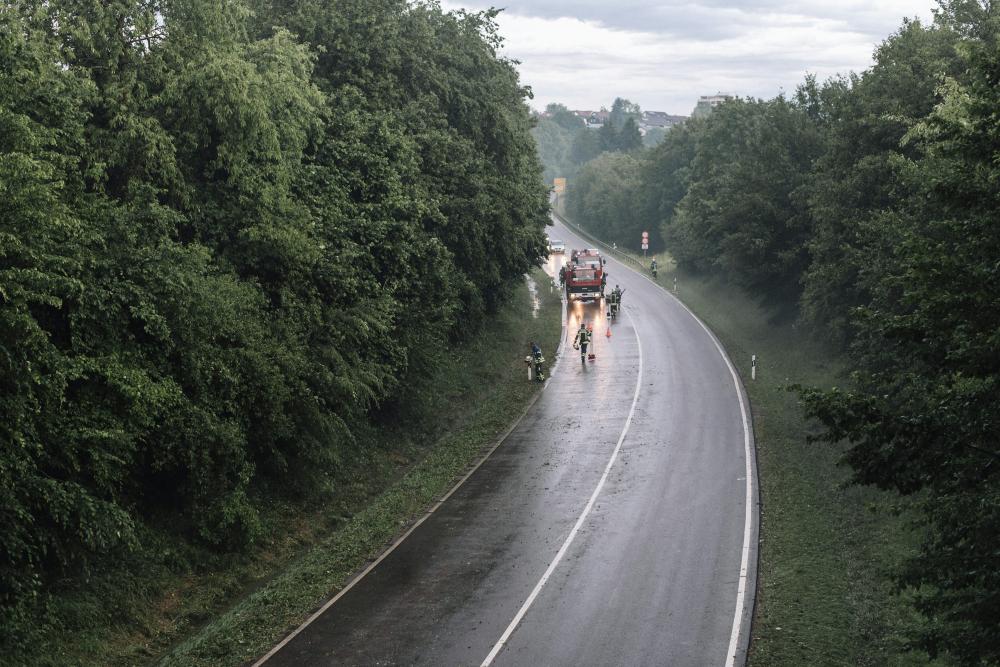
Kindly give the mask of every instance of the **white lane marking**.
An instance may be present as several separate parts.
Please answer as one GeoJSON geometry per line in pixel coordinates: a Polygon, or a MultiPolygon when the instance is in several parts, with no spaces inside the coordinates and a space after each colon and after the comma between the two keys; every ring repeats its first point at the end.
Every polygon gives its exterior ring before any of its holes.
{"type": "MultiPolygon", "coordinates": [[[[497,440],[493,447],[462,478],[409,529],[400,537],[373,562],[319,609],[306,619],[301,625],[252,665],[252,667],[260,667],[331,607],[394,551],[456,492],[494,453],[521,422],[524,417],[542,395],[540,390],[532,398],[519,416],[497,440]]],[[[556,350],[556,362],[551,369],[550,376],[543,385],[542,389],[548,386],[548,382],[555,373],[560,361],[566,337],[565,327],[566,313],[566,303],[562,303],[563,332],[556,350]]]]}
{"type": "MultiPolygon", "coordinates": [[[[749,573],[749,557],[752,534],[753,470],[750,431],[744,393],[734,366],[717,338],[705,324],[685,303],[664,289],[665,294],[676,302],[706,331],[731,373],[740,406],[744,437],[746,479],[745,494],[745,523],[737,597],[733,623],[727,655],[726,667],[735,667],[736,655],[742,627],[742,619],[746,611],[746,591],[749,573]]],[[[621,266],[658,287],[662,287],[650,278],[622,262],[612,257],[621,266]]]]}
{"type": "Polygon", "coordinates": [[[743,391],[733,364],[717,339],[703,322],[691,312],[683,302],[679,302],[708,334],[725,362],[731,374],[740,407],[744,436],[746,482],[745,489],[745,521],[739,580],[734,618],[727,655],[726,667],[735,667],[736,655],[745,612],[747,586],[752,533],[753,473],[750,430],[743,391]]]}
{"type": "Polygon", "coordinates": [[[639,353],[639,366],[633,400],[624,426],[616,445],[600,479],[587,504],[559,550],[526,600],[480,667],[489,667],[511,636],[572,544],[592,509],[607,480],[611,470],[618,456],[624,440],[630,428],[641,389],[643,372],[643,360],[641,340],[629,309],[625,310],[633,324],[639,353]]]}

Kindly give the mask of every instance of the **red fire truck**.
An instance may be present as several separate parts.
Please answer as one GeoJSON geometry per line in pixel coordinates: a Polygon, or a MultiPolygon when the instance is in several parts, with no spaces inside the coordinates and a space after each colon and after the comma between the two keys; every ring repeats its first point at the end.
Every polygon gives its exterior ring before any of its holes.
{"type": "Polygon", "coordinates": [[[590,248],[581,250],[572,250],[570,262],[565,265],[565,277],[567,300],[598,300],[603,298],[605,284],[604,267],[605,261],[596,249],[590,248]]]}

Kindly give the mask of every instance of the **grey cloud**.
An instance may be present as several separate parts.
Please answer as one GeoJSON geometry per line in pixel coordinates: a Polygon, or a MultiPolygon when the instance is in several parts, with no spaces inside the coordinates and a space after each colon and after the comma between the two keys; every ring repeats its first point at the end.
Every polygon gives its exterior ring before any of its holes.
{"type": "MultiPolygon", "coordinates": [[[[729,38],[738,35],[742,30],[746,22],[740,20],[741,11],[725,10],[726,20],[720,22],[720,13],[718,9],[699,4],[677,3],[662,3],[654,4],[639,2],[599,3],[595,2],[568,2],[564,0],[552,0],[544,2],[531,2],[527,0],[516,0],[499,5],[505,10],[513,14],[551,19],[566,17],[595,22],[612,29],[657,33],[666,36],[682,37],[711,41],[729,38]]],[[[487,7],[488,3],[464,3],[480,9],[487,7]]]]}
{"type": "MultiPolygon", "coordinates": [[[[823,0],[750,0],[736,4],[722,0],[663,0],[658,2],[573,0],[443,0],[447,7],[464,6],[472,10],[500,6],[509,15],[546,19],[571,18],[592,22],[613,30],[653,34],[654,39],[638,38],[635,52],[623,47],[612,53],[605,45],[586,43],[594,31],[581,31],[579,38],[561,40],[558,54],[548,53],[537,59],[512,49],[511,55],[522,60],[522,81],[534,87],[538,109],[553,100],[584,108],[610,104],[615,96],[627,97],[647,108],[688,114],[699,95],[723,91],[742,96],[770,98],[782,91],[792,95],[807,73],[815,73],[821,79],[866,67],[873,48],[901,26],[904,12],[874,1],[854,8],[823,0]],[[765,29],[782,41],[781,46],[765,44],[759,39],[765,29]],[[733,44],[748,46],[734,52],[733,44]],[[662,56],[656,54],[657,46],[662,46],[662,56]]],[[[911,13],[929,17],[933,0],[915,0],[911,13]]],[[[507,35],[512,46],[517,42],[516,35],[507,35]]]]}
{"type": "Polygon", "coordinates": [[[777,14],[800,17],[804,20],[826,19],[840,23],[843,29],[869,36],[874,41],[880,41],[901,26],[903,16],[892,11],[870,6],[862,11],[819,0],[792,3],[785,0],[751,0],[737,4],[720,0],[695,0],[652,3],[627,0],[620,2],[599,2],[591,0],[511,0],[502,4],[473,0],[462,4],[470,8],[483,9],[495,4],[514,14],[544,18],[571,17],[599,23],[610,28],[658,33],[665,36],[712,41],[732,38],[759,24],[761,14],[777,14]]]}

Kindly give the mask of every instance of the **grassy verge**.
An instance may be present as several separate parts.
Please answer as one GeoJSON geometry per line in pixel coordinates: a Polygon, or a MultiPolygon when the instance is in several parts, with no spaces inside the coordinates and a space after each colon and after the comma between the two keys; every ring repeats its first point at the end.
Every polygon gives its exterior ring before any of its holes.
{"type": "MultiPolygon", "coordinates": [[[[274,507],[265,518],[271,538],[251,556],[208,558],[203,554],[176,554],[180,564],[173,568],[133,566],[148,579],[136,590],[121,581],[95,582],[80,594],[57,600],[59,627],[43,638],[34,665],[241,665],[264,653],[387,546],[449,488],[514,421],[540,388],[527,380],[524,360],[530,339],[539,342],[551,363],[561,334],[559,294],[548,291],[549,279],[540,269],[532,276],[538,285],[536,311],[528,287],[520,288],[515,298],[490,324],[488,334],[452,351],[430,384],[437,389],[420,395],[404,408],[407,427],[374,429],[364,453],[355,461],[334,494],[318,505],[303,507],[288,503],[274,507]]],[[[162,550],[184,549],[173,543],[163,543],[162,550]]]]}
{"type": "Polygon", "coordinates": [[[749,663],[762,666],[839,665],[928,665],[928,657],[908,650],[903,634],[917,619],[906,599],[896,593],[889,574],[916,544],[900,497],[848,484],[849,471],[838,465],[842,449],[806,442],[813,426],[806,420],[790,384],[826,387],[843,382],[843,361],[790,322],[778,322],[749,295],[718,280],[700,278],[680,272],[666,254],[660,254],[658,284],[674,293],[717,334],[743,378],[751,402],[757,451],[762,505],[758,593],[749,663]],[[750,381],[751,355],[757,355],[757,381],[750,381]]]}

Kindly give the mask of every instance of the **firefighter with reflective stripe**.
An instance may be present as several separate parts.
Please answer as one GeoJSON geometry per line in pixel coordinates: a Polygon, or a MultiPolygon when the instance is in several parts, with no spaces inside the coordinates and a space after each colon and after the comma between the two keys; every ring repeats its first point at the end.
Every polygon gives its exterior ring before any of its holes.
{"type": "Polygon", "coordinates": [[[545,380],[544,367],[543,365],[545,361],[540,347],[533,341],[531,341],[531,354],[530,359],[534,366],[534,371],[533,375],[535,380],[542,383],[545,380]]]}
{"type": "Polygon", "coordinates": [[[624,292],[616,283],[614,290],[610,294],[608,301],[608,316],[616,319],[621,307],[621,299],[624,292]]]}
{"type": "Polygon", "coordinates": [[[586,362],[587,354],[587,349],[592,337],[592,332],[588,330],[585,323],[581,320],[580,328],[576,334],[573,347],[581,351],[581,360],[586,362]]]}

